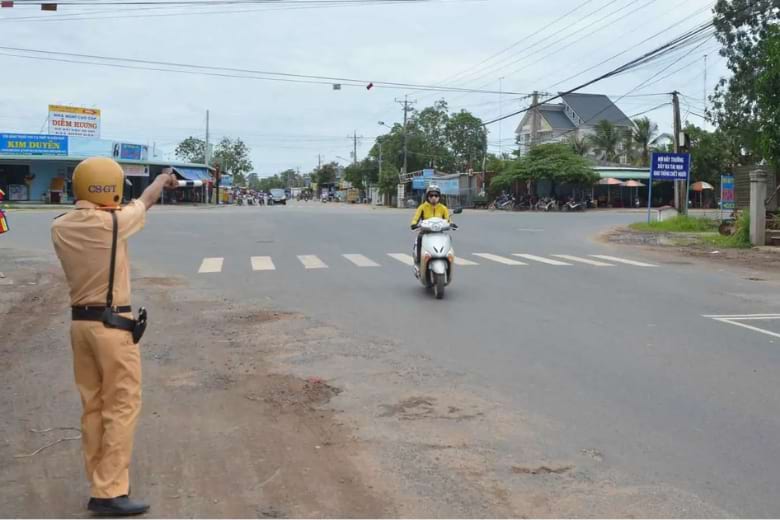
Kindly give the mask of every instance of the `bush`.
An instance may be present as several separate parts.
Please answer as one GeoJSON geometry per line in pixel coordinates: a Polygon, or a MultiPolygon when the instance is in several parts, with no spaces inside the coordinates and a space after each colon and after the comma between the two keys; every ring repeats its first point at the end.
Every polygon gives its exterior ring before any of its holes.
{"type": "Polygon", "coordinates": [[[713,245],[725,248],[748,248],[752,247],[750,240],[749,230],[750,226],[750,216],[746,214],[737,218],[736,225],[736,230],[734,234],[730,236],[723,236],[719,235],[714,237],[709,237],[707,241],[713,245]]]}

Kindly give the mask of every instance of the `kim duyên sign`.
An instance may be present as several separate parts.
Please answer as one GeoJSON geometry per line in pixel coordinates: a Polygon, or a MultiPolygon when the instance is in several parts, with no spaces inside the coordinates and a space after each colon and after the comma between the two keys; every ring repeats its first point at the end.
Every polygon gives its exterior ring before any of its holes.
{"type": "Polygon", "coordinates": [[[690,172],[690,154],[686,153],[653,153],[650,175],[652,180],[688,180],[690,172]]]}
{"type": "Polygon", "coordinates": [[[64,156],[68,155],[68,136],[33,134],[0,133],[0,154],[13,155],[35,155],[64,156]]]}

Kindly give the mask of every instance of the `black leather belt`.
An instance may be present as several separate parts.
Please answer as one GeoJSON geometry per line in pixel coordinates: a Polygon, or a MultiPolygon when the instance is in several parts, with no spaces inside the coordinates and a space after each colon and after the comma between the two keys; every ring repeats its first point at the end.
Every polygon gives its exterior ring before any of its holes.
{"type": "MultiPolygon", "coordinates": [[[[103,314],[107,306],[96,305],[94,306],[72,306],[72,320],[81,321],[102,321],[103,314]]],[[[114,312],[119,313],[129,313],[133,311],[130,305],[126,306],[117,306],[113,307],[114,312]]]]}

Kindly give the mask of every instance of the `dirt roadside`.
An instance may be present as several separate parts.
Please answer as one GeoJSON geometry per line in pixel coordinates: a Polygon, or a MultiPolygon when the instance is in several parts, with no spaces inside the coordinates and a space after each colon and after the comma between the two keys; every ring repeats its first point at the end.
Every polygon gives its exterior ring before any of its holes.
{"type": "MultiPolygon", "coordinates": [[[[151,502],[153,517],[439,517],[721,517],[734,516],[673,485],[645,482],[617,470],[608,445],[549,446],[546,438],[569,426],[529,413],[504,396],[493,394],[471,375],[442,369],[426,356],[405,354],[391,338],[358,337],[300,315],[267,308],[254,302],[237,303],[190,287],[185,279],[155,277],[153,273],[134,272],[134,301],[149,307],[152,320],[142,345],[144,365],[144,406],[137,434],[133,470],[133,493],[151,502]]],[[[78,441],[64,441],[30,457],[18,458],[61,438],[74,435],[74,431],[31,432],[47,428],[77,427],[80,407],[71,374],[66,291],[55,259],[33,254],[0,250],[0,332],[0,418],[0,517],[83,517],[88,488],[84,480],[78,441]]]]}
{"type": "MultiPolygon", "coordinates": [[[[343,516],[373,517],[394,515],[394,509],[373,487],[359,468],[368,464],[347,428],[337,421],[328,403],[338,390],[318,379],[306,380],[269,371],[264,352],[254,349],[269,323],[295,317],[275,312],[243,312],[221,302],[187,300],[180,282],[173,279],[135,279],[136,295],[153,309],[153,324],[141,345],[144,365],[144,403],[136,441],[132,477],[133,493],[153,504],[153,517],[246,517],[257,518],[343,516]]],[[[4,517],[70,517],[82,515],[89,489],[84,481],[79,440],[61,442],[33,456],[21,457],[59,438],[75,436],[73,431],[32,432],[49,428],[78,427],[80,403],[73,383],[68,339],[67,294],[58,266],[30,255],[12,257],[7,251],[2,254],[3,277],[0,281],[0,328],[3,338],[0,354],[1,397],[0,408],[0,514],[4,517]]]]}
{"type": "Polygon", "coordinates": [[[596,237],[597,241],[615,245],[641,249],[645,253],[665,260],[682,262],[695,261],[736,269],[759,276],[780,280],[780,248],[767,246],[743,249],[720,248],[716,246],[701,243],[700,235],[692,233],[657,233],[639,232],[622,226],[605,231],[596,237]]]}

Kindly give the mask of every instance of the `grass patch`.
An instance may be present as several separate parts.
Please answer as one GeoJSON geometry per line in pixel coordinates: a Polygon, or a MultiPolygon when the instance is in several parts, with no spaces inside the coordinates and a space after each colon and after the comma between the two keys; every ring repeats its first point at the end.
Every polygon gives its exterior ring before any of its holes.
{"type": "Polygon", "coordinates": [[[711,245],[723,248],[751,248],[752,246],[749,233],[750,223],[750,219],[748,215],[738,218],[736,225],[736,232],[730,236],[717,235],[712,237],[706,237],[705,242],[711,245]]]}
{"type": "Polygon", "coordinates": [[[716,231],[718,227],[718,223],[712,220],[704,218],[697,218],[686,215],[679,215],[669,220],[637,223],[631,224],[630,228],[637,231],[648,232],[709,232],[716,231]]]}

